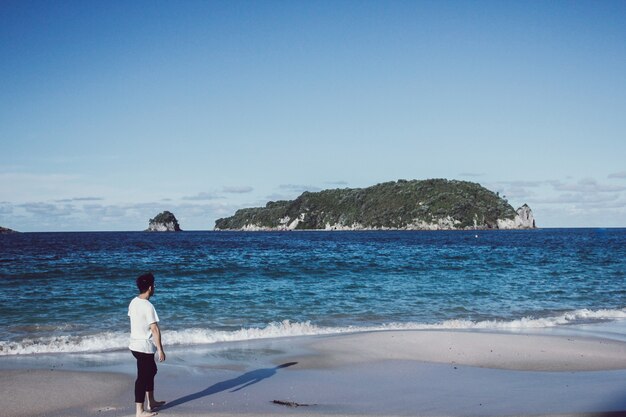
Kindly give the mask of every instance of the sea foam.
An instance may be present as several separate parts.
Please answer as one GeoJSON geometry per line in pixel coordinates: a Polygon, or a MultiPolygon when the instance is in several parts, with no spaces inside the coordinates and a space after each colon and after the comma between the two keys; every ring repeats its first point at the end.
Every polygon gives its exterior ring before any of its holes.
{"type": "MultiPolygon", "coordinates": [[[[244,328],[234,331],[227,331],[198,328],[165,331],[164,336],[167,345],[198,345],[273,338],[292,337],[395,330],[516,330],[533,329],[626,319],[626,308],[611,310],[593,310],[583,309],[567,312],[556,316],[539,318],[527,317],[515,320],[506,321],[492,320],[486,321],[452,320],[431,324],[409,322],[405,323],[390,323],[377,326],[360,326],[328,327],[318,326],[309,322],[292,322],[288,320],[271,323],[262,328],[244,328]]],[[[90,335],[74,336],[70,335],[24,339],[20,341],[0,341],[0,356],[53,353],[100,352],[127,349],[129,333],[104,332],[90,335]]]]}

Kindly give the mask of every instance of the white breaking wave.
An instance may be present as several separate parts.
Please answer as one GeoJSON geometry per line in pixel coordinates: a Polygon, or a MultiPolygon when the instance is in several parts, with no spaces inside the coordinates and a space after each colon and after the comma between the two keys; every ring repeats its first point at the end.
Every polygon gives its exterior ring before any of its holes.
{"type": "MultiPolygon", "coordinates": [[[[584,309],[568,312],[558,316],[541,318],[527,317],[515,320],[505,321],[492,320],[488,321],[450,320],[435,324],[415,323],[392,323],[376,326],[321,327],[308,322],[292,322],[288,320],[271,323],[263,328],[244,328],[234,331],[221,331],[198,328],[179,330],[170,330],[163,333],[167,345],[194,345],[241,341],[259,339],[350,333],[393,330],[514,330],[546,328],[595,321],[606,321],[626,319],[626,308],[614,310],[592,310],[584,309]]],[[[97,352],[126,349],[128,345],[129,333],[106,332],[87,336],[62,336],[25,339],[18,341],[0,341],[0,356],[51,353],[97,352]]]]}

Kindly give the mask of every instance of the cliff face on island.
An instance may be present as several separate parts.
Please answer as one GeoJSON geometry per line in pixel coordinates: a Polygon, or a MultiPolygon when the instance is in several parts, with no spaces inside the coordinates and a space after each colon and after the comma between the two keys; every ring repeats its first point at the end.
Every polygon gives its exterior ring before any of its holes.
{"type": "Polygon", "coordinates": [[[231,217],[216,220],[215,230],[239,230],[248,231],[271,230],[445,230],[468,229],[523,229],[536,228],[531,208],[525,205],[516,210],[502,197],[476,183],[442,179],[401,181],[378,184],[367,188],[326,190],[318,192],[305,192],[293,201],[270,201],[263,207],[240,209],[231,217]]]}
{"type": "Polygon", "coordinates": [[[533,213],[529,206],[525,204],[516,210],[516,216],[512,219],[498,219],[498,229],[529,229],[536,228],[536,225],[533,213]]]}
{"type": "Polygon", "coordinates": [[[182,231],[176,218],[173,213],[168,211],[164,211],[156,216],[152,219],[150,219],[148,229],[145,231],[152,232],[177,232],[182,231]]]}

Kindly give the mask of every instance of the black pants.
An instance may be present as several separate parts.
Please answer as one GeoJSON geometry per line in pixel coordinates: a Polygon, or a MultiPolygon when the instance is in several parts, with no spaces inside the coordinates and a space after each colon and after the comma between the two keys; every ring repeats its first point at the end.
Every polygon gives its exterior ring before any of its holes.
{"type": "Polygon", "coordinates": [[[135,384],[135,403],[143,403],[145,399],[146,391],[154,391],[154,378],[157,372],[157,367],[154,358],[154,354],[143,353],[141,352],[131,351],[137,362],[137,378],[135,384]]]}

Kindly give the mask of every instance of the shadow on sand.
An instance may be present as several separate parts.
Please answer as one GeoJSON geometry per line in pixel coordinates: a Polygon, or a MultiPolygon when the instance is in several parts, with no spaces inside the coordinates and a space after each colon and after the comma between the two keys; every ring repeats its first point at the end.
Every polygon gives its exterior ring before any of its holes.
{"type": "Polygon", "coordinates": [[[297,362],[289,362],[273,368],[258,369],[253,371],[248,372],[236,378],[216,383],[201,391],[178,398],[166,404],[159,409],[159,411],[171,408],[197,399],[224,391],[231,390],[232,393],[246,388],[263,380],[271,377],[276,374],[279,369],[286,368],[297,364],[297,362]]]}

